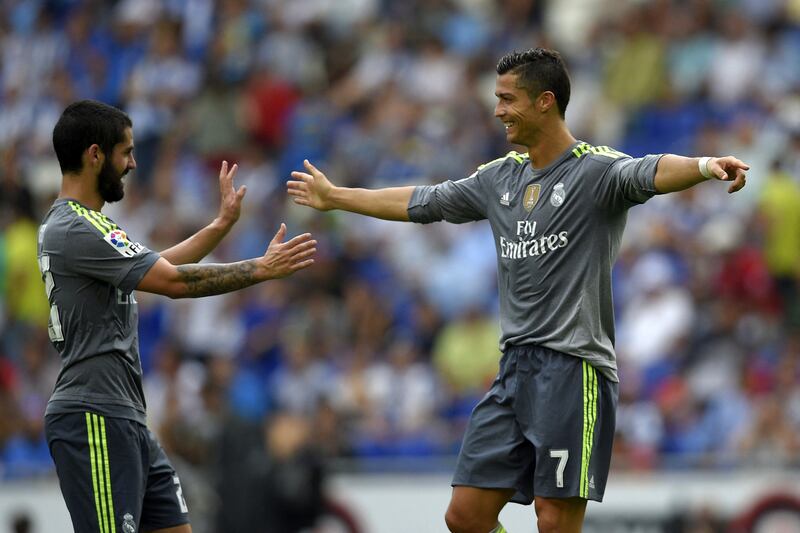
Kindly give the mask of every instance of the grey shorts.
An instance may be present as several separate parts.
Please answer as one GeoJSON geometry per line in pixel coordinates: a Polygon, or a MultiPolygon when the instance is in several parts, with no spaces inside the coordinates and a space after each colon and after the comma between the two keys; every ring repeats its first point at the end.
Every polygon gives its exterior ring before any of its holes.
{"type": "Polygon", "coordinates": [[[488,392],[472,412],[460,452],[452,485],[485,488],[517,489],[512,502],[530,504],[535,496],[554,498],[580,497],[601,502],[608,476],[615,426],[615,418],[618,396],[618,384],[607,379],[582,359],[545,348],[531,345],[508,348],[500,361],[500,371],[488,392]]]}
{"type": "Polygon", "coordinates": [[[132,533],[176,526],[189,522],[188,513],[178,477],[160,445],[147,427],[132,420],[106,417],[93,413],[86,412],[49,415],[45,417],[45,433],[56,468],[61,490],[71,517],[75,533],[132,533]]]}

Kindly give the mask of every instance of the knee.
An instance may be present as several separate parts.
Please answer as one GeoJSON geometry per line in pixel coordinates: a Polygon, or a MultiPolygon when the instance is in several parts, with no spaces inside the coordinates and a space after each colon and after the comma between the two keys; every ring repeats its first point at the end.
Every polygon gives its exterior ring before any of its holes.
{"type": "Polygon", "coordinates": [[[467,533],[469,530],[469,518],[466,513],[452,505],[448,507],[445,516],[445,520],[448,530],[452,533],[467,533]]]}
{"type": "Polygon", "coordinates": [[[560,515],[557,509],[555,512],[549,511],[539,514],[537,514],[537,526],[539,533],[560,533],[562,532],[560,515]]]}
{"type": "Polygon", "coordinates": [[[535,505],[535,509],[537,517],[537,525],[539,533],[560,533],[561,527],[563,520],[562,514],[563,510],[559,505],[554,505],[550,502],[545,502],[537,501],[535,505]]]}
{"type": "Polygon", "coordinates": [[[476,513],[466,509],[451,504],[448,508],[445,515],[445,521],[449,531],[452,533],[487,533],[496,527],[497,517],[483,517],[476,513]]]}
{"type": "Polygon", "coordinates": [[[452,533],[460,533],[463,522],[462,518],[450,507],[446,512],[445,516],[445,520],[448,530],[452,533]]]}
{"type": "Polygon", "coordinates": [[[537,525],[539,533],[565,533],[580,532],[583,519],[583,504],[570,505],[571,502],[565,501],[557,502],[536,500],[535,507],[537,518],[537,525]]]}

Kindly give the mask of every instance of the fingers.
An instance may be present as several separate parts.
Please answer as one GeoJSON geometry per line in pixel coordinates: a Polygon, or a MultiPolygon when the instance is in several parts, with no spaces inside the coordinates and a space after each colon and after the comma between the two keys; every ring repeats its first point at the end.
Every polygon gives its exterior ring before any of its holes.
{"type": "Polygon", "coordinates": [[[285,242],[280,242],[286,231],[286,226],[282,223],[278,233],[271,243],[264,257],[271,258],[273,278],[279,278],[284,277],[298,270],[306,268],[314,263],[313,255],[316,253],[316,247],[317,241],[312,239],[311,233],[305,233],[294,237],[285,242]]]}
{"type": "Polygon", "coordinates": [[[303,245],[302,249],[293,254],[292,259],[293,264],[299,263],[311,258],[316,252],[315,242],[311,243],[307,243],[303,245]]]}
{"type": "Polygon", "coordinates": [[[306,197],[297,195],[293,198],[293,202],[298,205],[307,206],[311,207],[312,205],[311,203],[306,197]]]}
{"type": "Polygon", "coordinates": [[[314,263],[314,259],[309,259],[298,263],[297,263],[291,266],[291,271],[294,272],[306,268],[310,266],[314,263]]]}
{"type": "Polygon", "coordinates": [[[312,240],[310,234],[303,234],[292,239],[283,244],[283,249],[289,254],[293,256],[301,255],[304,257],[311,255],[316,251],[317,240],[312,240]]]}
{"type": "Polygon", "coordinates": [[[285,237],[287,229],[285,223],[281,223],[279,230],[270,242],[270,246],[277,245],[281,245],[282,249],[290,250],[298,246],[300,250],[315,246],[317,241],[311,240],[313,236],[309,233],[304,233],[296,236],[285,242],[283,242],[283,238],[285,237]]]}
{"type": "Polygon", "coordinates": [[[228,167],[228,162],[224,159],[220,167],[219,179],[222,181],[232,181],[233,177],[238,169],[238,164],[233,164],[229,172],[228,167]]]}
{"type": "MultiPolygon", "coordinates": [[[[291,176],[297,180],[301,180],[301,182],[311,182],[315,179],[312,175],[299,171],[292,171],[291,176]]],[[[286,183],[292,183],[291,181],[286,183]]]]}
{"type": "Polygon", "coordinates": [[[285,243],[283,244],[287,248],[291,248],[305,244],[311,243],[312,246],[316,244],[316,241],[311,240],[311,233],[305,233],[294,237],[285,243]]]}
{"type": "Polygon", "coordinates": [[[725,157],[717,158],[714,164],[726,172],[728,179],[732,179],[736,176],[734,171],[748,171],[751,167],[744,162],[732,156],[727,156],[725,157]]]}
{"type": "Polygon", "coordinates": [[[304,159],[304,163],[303,161],[305,168],[312,174],[316,174],[321,172],[307,159],[304,159]]]}
{"type": "MultiPolygon", "coordinates": [[[[308,199],[308,198],[298,193],[293,199],[293,202],[298,205],[309,206],[311,206],[311,202],[308,199]]],[[[294,193],[289,193],[292,194],[294,193]]]]}
{"type": "Polygon", "coordinates": [[[287,193],[292,196],[295,204],[314,208],[319,210],[326,211],[330,209],[330,194],[333,187],[324,174],[320,171],[306,158],[303,162],[306,172],[300,171],[292,171],[290,180],[286,182],[287,188],[287,193]]]}
{"type": "Polygon", "coordinates": [[[316,241],[310,240],[300,244],[293,250],[291,259],[290,270],[294,272],[301,269],[306,268],[314,263],[313,255],[316,253],[316,241]]]}
{"type": "Polygon", "coordinates": [[[728,189],[728,193],[730,194],[742,189],[746,184],[746,173],[742,170],[737,170],[735,179],[731,185],[728,189]]]}
{"type": "Polygon", "coordinates": [[[291,193],[294,192],[305,192],[309,189],[305,182],[297,181],[286,181],[287,188],[287,192],[291,193]]]}
{"type": "Polygon", "coordinates": [[[220,189],[223,199],[233,193],[239,202],[242,200],[246,192],[246,186],[241,186],[238,190],[234,190],[233,180],[238,168],[238,164],[233,164],[229,171],[227,160],[223,160],[220,170],[219,179],[220,189]]]}
{"type": "Polygon", "coordinates": [[[712,174],[718,179],[722,181],[738,182],[741,178],[742,183],[737,183],[729,188],[729,192],[734,192],[744,187],[745,171],[750,170],[750,166],[744,162],[732,156],[728,156],[713,159],[709,169],[712,174]]]}
{"type": "Polygon", "coordinates": [[[732,156],[727,156],[729,157],[723,158],[725,162],[730,165],[734,167],[745,171],[750,169],[750,166],[744,162],[732,156]]]}
{"type": "Polygon", "coordinates": [[[270,242],[270,245],[274,244],[278,244],[281,243],[286,233],[286,225],[283,223],[281,223],[280,227],[276,234],[270,242]]]}
{"type": "Polygon", "coordinates": [[[292,196],[295,202],[302,200],[308,201],[308,196],[306,191],[302,190],[287,189],[287,193],[292,196]]]}
{"type": "Polygon", "coordinates": [[[741,190],[746,184],[746,171],[750,169],[750,166],[744,162],[732,156],[727,156],[723,157],[710,159],[709,170],[718,180],[732,182],[728,189],[729,194],[741,190]]]}
{"type": "Polygon", "coordinates": [[[312,206],[308,198],[308,188],[305,182],[291,181],[287,181],[287,193],[292,196],[295,204],[306,206],[312,206]]]}

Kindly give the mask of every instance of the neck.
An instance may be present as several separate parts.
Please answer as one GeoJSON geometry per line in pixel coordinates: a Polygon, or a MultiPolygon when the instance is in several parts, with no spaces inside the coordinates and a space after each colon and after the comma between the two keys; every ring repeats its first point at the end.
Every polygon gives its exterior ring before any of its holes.
{"type": "Polygon", "coordinates": [[[95,211],[100,211],[105,203],[102,199],[97,189],[97,178],[89,175],[85,172],[77,174],[75,173],[67,173],[63,175],[61,189],[58,198],[68,198],[73,199],[95,211]]]}
{"type": "Polygon", "coordinates": [[[576,141],[566,126],[563,120],[559,120],[553,127],[541,130],[537,138],[528,148],[529,157],[533,168],[545,168],[553,162],[576,141]]]}

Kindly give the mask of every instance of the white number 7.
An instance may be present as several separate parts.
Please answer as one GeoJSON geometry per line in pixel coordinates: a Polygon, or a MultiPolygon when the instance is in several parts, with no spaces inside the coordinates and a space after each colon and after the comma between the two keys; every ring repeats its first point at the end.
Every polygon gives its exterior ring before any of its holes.
{"type": "Polygon", "coordinates": [[[564,472],[569,456],[569,451],[566,449],[562,449],[558,450],[550,450],[550,458],[558,458],[559,460],[556,471],[556,484],[557,488],[563,488],[564,484],[563,476],[564,472]]]}
{"type": "Polygon", "coordinates": [[[179,478],[178,476],[173,476],[173,482],[177,487],[176,492],[176,496],[179,503],[180,507],[182,513],[188,513],[188,508],[182,493],[182,489],[179,478]]]}
{"type": "MultiPolygon", "coordinates": [[[[59,342],[64,341],[63,333],[59,315],[59,311],[54,302],[50,301],[51,305],[50,310],[50,317],[48,327],[48,333],[49,337],[52,342],[59,342]]],[[[50,271],[50,259],[48,254],[42,254],[38,261],[40,270],[44,278],[46,294],[49,301],[54,288],[54,282],[52,273],[50,271]]]]}

